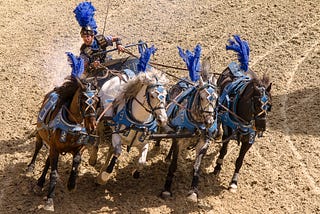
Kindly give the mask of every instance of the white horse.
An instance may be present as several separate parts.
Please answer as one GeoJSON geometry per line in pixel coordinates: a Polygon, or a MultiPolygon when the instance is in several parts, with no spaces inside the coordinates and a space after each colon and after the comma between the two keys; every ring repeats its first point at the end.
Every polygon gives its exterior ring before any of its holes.
{"type": "MultiPolygon", "coordinates": [[[[100,90],[98,95],[100,98],[101,103],[102,103],[105,114],[104,115],[108,117],[112,116],[112,115],[114,111],[114,107],[112,103],[115,99],[115,98],[119,96],[121,91],[121,86],[122,86],[135,76],[135,74],[132,70],[128,69],[125,69],[121,72],[115,70],[111,70],[107,71],[114,77],[112,77],[103,84],[100,90]]],[[[90,158],[89,159],[89,164],[93,166],[96,164],[98,151],[98,147],[101,143],[103,136],[104,130],[103,121],[100,120],[101,118],[98,119],[97,133],[99,137],[95,143],[94,145],[87,146],[90,158]]]]}
{"type": "MultiPolygon", "coordinates": [[[[167,117],[165,108],[166,104],[166,97],[167,93],[163,85],[167,80],[163,75],[159,75],[159,71],[148,72],[142,72],[125,84],[121,91],[121,93],[112,104],[112,108],[109,107],[110,103],[106,102],[104,108],[111,108],[105,112],[105,118],[109,118],[108,123],[112,130],[112,144],[109,149],[105,163],[102,167],[97,179],[98,184],[105,184],[114,167],[117,160],[121,154],[122,148],[122,143],[127,144],[129,151],[132,146],[138,147],[139,151],[138,168],[133,173],[134,178],[138,178],[140,171],[146,163],[146,158],[148,150],[148,143],[145,139],[147,135],[156,131],[158,126],[163,127],[167,122],[167,117]]],[[[105,90],[103,96],[106,98],[112,97],[112,90],[105,90]]]]}

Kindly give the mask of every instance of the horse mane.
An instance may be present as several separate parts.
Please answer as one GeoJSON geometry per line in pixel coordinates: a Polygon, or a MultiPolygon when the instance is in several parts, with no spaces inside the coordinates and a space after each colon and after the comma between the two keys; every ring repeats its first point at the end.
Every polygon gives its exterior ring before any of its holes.
{"type": "Polygon", "coordinates": [[[256,75],[252,76],[252,82],[260,86],[265,86],[263,87],[267,88],[270,82],[270,80],[269,75],[268,77],[265,73],[262,78],[258,78],[258,76],[256,75]]]}
{"type": "Polygon", "coordinates": [[[261,83],[266,89],[268,87],[270,83],[270,79],[268,75],[265,73],[264,72],[262,79],[261,78],[261,83]]]}
{"type": "Polygon", "coordinates": [[[156,84],[157,82],[161,84],[166,84],[168,80],[167,79],[159,70],[153,69],[152,71],[142,72],[141,72],[136,76],[132,79],[127,82],[121,89],[121,91],[118,97],[116,98],[115,103],[116,105],[123,101],[130,99],[136,96],[143,86],[143,85],[147,85],[156,84]]]}
{"type": "Polygon", "coordinates": [[[61,103],[65,103],[71,100],[73,97],[75,93],[79,87],[79,82],[74,78],[70,76],[71,77],[67,77],[65,82],[59,87],[54,88],[54,91],[59,95],[60,101],[61,103]]]}

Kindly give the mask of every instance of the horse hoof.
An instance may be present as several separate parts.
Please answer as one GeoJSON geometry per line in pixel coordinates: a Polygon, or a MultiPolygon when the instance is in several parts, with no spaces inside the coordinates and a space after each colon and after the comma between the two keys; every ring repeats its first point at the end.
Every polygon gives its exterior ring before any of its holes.
{"type": "Polygon", "coordinates": [[[29,165],[26,171],[27,178],[28,177],[29,177],[33,175],[34,168],[35,166],[34,165],[30,165],[30,167],[29,165]]]}
{"type": "Polygon", "coordinates": [[[231,193],[236,193],[237,191],[237,185],[233,183],[231,185],[230,183],[229,190],[231,193]]]}
{"type": "Polygon", "coordinates": [[[105,185],[107,182],[110,176],[110,173],[105,172],[101,172],[97,177],[97,183],[100,185],[105,185]]]}
{"type": "Polygon", "coordinates": [[[172,196],[172,193],[168,191],[164,191],[161,193],[161,197],[164,199],[166,199],[172,196]]]}
{"type": "Polygon", "coordinates": [[[196,193],[192,191],[192,192],[189,193],[187,197],[187,200],[192,202],[197,203],[198,198],[196,193]]]}
{"type": "Polygon", "coordinates": [[[54,206],[53,199],[52,198],[48,198],[46,201],[44,208],[43,206],[44,210],[49,211],[55,212],[54,211],[54,206]]]}
{"type": "Polygon", "coordinates": [[[140,176],[140,172],[136,170],[134,170],[132,174],[133,178],[138,179],[140,176]]]}

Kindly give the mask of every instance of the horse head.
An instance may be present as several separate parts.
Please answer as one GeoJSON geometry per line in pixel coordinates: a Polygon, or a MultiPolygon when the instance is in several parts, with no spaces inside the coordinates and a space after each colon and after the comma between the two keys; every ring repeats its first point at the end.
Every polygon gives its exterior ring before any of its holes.
{"type": "Polygon", "coordinates": [[[208,80],[204,81],[201,76],[199,79],[199,84],[197,89],[198,99],[198,107],[204,123],[207,128],[211,127],[215,120],[216,116],[215,110],[219,94],[218,90],[216,86],[216,79],[212,75],[208,80]]]}
{"type": "Polygon", "coordinates": [[[89,79],[85,79],[79,80],[79,85],[80,85],[79,89],[80,91],[78,101],[79,99],[79,104],[80,112],[84,120],[84,125],[88,133],[92,133],[96,128],[97,124],[96,123],[96,116],[97,108],[99,103],[98,90],[97,82],[96,80],[92,78],[87,78],[89,79]]]}
{"type": "Polygon", "coordinates": [[[159,126],[162,127],[166,125],[168,119],[167,116],[165,108],[166,106],[166,98],[167,92],[163,85],[159,83],[155,83],[157,84],[152,84],[147,87],[146,95],[147,101],[156,119],[159,126]]]}
{"type": "Polygon", "coordinates": [[[163,76],[161,76],[161,80],[159,79],[160,77],[154,74],[150,75],[149,76],[147,72],[146,74],[147,78],[151,79],[150,80],[146,89],[146,96],[147,102],[159,126],[162,127],[166,125],[167,123],[168,118],[167,116],[165,106],[166,108],[166,102],[167,92],[163,84],[164,80],[165,81],[163,76]]]}
{"type": "Polygon", "coordinates": [[[238,110],[239,116],[252,125],[254,130],[255,130],[261,135],[262,132],[266,130],[267,113],[271,111],[272,104],[271,91],[271,83],[269,83],[269,79],[265,74],[261,80],[255,78],[251,79],[243,93],[242,97],[239,101],[238,106],[238,110]]]}
{"type": "Polygon", "coordinates": [[[253,89],[254,89],[252,101],[253,105],[254,125],[255,129],[259,132],[262,132],[266,130],[266,123],[267,115],[271,110],[272,105],[271,88],[272,83],[269,83],[269,79],[264,75],[261,81],[258,82],[253,84],[253,89]]]}

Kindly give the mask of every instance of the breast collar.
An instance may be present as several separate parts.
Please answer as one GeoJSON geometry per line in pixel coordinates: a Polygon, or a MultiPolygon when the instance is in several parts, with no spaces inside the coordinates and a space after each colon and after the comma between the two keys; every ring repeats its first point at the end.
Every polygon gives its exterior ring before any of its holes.
{"type": "MultiPolygon", "coordinates": [[[[239,98],[240,97],[251,80],[251,78],[245,75],[243,75],[238,77],[235,81],[229,83],[224,89],[220,97],[219,98],[219,104],[222,104],[236,114],[236,108],[239,98]]],[[[252,124],[245,124],[235,117],[231,115],[228,111],[220,111],[218,115],[219,119],[221,120],[223,124],[231,128],[233,132],[239,131],[241,135],[245,135],[250,134],[250,139],[251,139],[254,134],[255,136],[255,132],[253,128],[252,124]]],[[[255,140],[250,140],[249,144],[255,142],[253,141],[255,140]]]]}
{"type": "MultiPolygon", "coordinates": [[[[116,128],[116,132],[121,133],[119,132],[124,132],[125,130],[129,130],[130,132],[130,129],[140,132],[151,133],[153,133],[157,131],[157,123],[154,117],[151,115],[150,119],[148,122],[142,123],[135,120],[132,115],[131,108],[133,99],[130,99],[118,113],[117,112],[113,118],[114,125],[116,128]],[[122,125],[126,126],[124,130],[120,130],[121,125],[122,125]]],[[[129,133],[127,132],[128,133],[123,135],[127,136],[129,133]]],[[[144,140],[145,139],[141,138],[140,141],[144,140]]]]}
{"type": "Polygon", "coordinates": [[[79,139],[77,141],[78,144],[87,144],[90,137],[87,133],[85,128],[79,124],[73,124],[68,121],[67,117],[67,113],[65,107],[60,108],[59,112],[57,114],[53,120],[49,122],[49,124],[46,123],[47,117],[55,110],[57,101],[58,101],[59,97],[57,93],[56,92],[52,92],[49,96],[48,100],[40,111],[39,115],[38,116],[38,123],[42,124],[42,128],[48,130],[52,130],[54,131],[58,129],[61,130],[60,138],[60,142],[66,142],[66,138],[67,134],[75,135],[73,136],[79,135],[79,139]]]}

